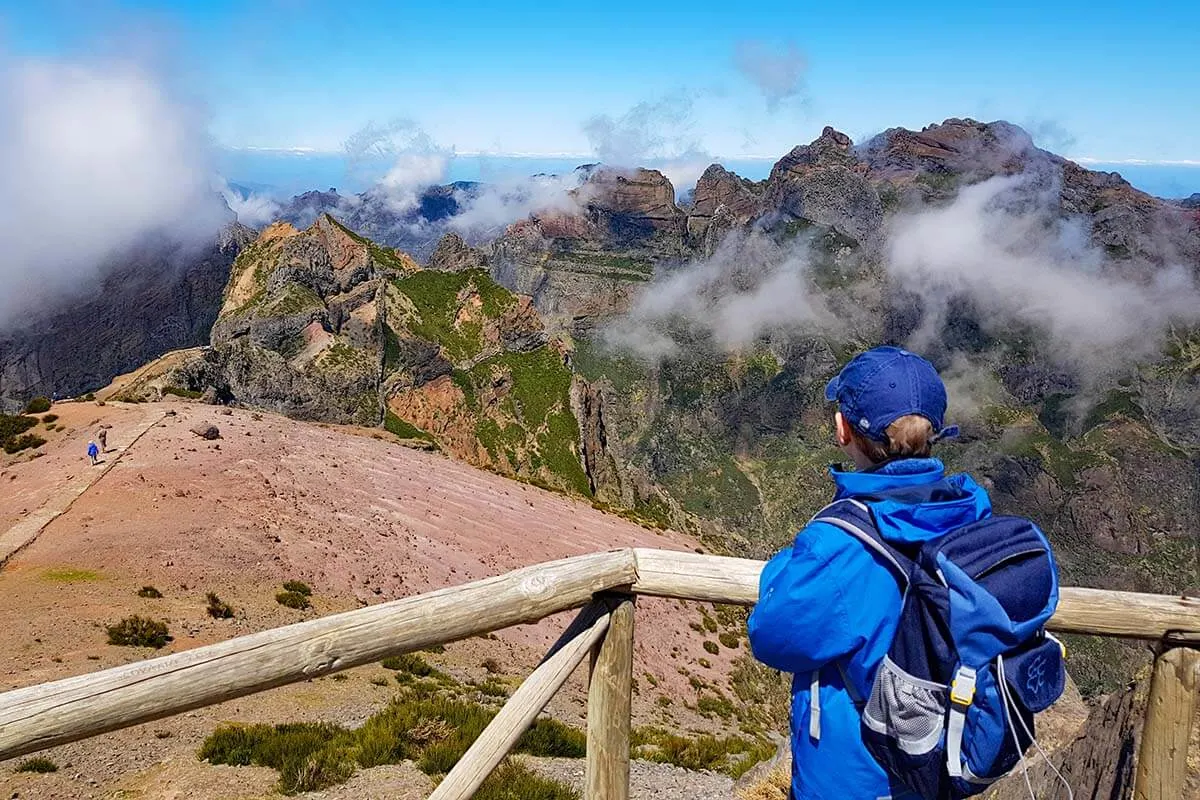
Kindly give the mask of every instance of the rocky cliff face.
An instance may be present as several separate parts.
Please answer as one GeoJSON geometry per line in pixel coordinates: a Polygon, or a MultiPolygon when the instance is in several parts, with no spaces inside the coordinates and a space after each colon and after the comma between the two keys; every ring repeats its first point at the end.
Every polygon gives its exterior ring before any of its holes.
{"type": "Polygon", "coordinates": [[[221,305],[221,295],[234,259],[254,235],[248,229],[234,223],[208,246],[182,248],[177,245],[147,243],[102,270],[100,280],[83,295],[66,299],[49,311],[37,312],[0,333],[0,411],[13,410],[35,395],[74,395],[102,387],[115,376],[131,370],[169,350],[204,344],[221,305]]]}

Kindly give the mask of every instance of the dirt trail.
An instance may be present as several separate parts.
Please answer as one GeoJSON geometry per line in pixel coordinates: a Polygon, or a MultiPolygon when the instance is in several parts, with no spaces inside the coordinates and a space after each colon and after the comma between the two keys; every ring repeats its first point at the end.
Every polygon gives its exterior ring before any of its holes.
{"type": "MultiPolygon", "coordinates": [[[[52,433],[41,457],[0,463],[0,523],[5,529],[37,517],[41,532],[0,571],[5,624],[0,626],[0,691],[90,672],[314,617],[465,582],[545,560],[618,547],[644,546],[694,550],[698,543],[680,534],[647,530],[581,502],[468,467],[438,454],[403,448],[385,433],[300,423],[273,415],[174,401],[141,405],[62,404],[55,408],[66,430],[52,433]],[[165,619],[175,640],[160,652],[107,646],[103,626],[134,613],[165,619]],[[83,455],[87,440],[98,424],[112,424],[108,445],[122,450],[82,495],[75,488],[94,474],[83,455]],[[302,612],[278,606],[273,597],[285,579],[302,579],[314,589],[313,609],[302,612]],[[237,610],[234,619],[213,620],[204,613],[206,592],[215,592],[237,610]],[[199,421],[216,424],[223,438],[207,442],[189,432],[199,421]],[[70,491],[75,499],[46,522],[39,515],[70,491]],[[136,591],[147,584],[161,590],[163,599],[140,598],[136,591]]],[[[211,767],[195,760],[203,738],[222,722],[330,721],[355,726],[395,694],[393,674],[375,665],[263,693],[47,751],[61,769],[51,776],[13,774],[14,762],[0,764],[0,796],[24,798],[124,798],[209,800],[266,796],[275,782],[270,772],[211,767]]],[[[697,698],[688,676],[697,675],[732,697],[728,679],[732,660],[743,648],[710,654],[692,627],[702,619],[696,607],[647,597],[638,603],[636,721],[681,730],[709,730],[715,725],[683,707],[697,698]]],[[[452,645],[428,660],[460,681],[486,679],[485,659],[501,664],[500,678],[515,686],[567,624],[570,614],[452,645]]],[[[581,672],[551,704],[552,714],[578,726],[585,705],[581,672]]],[[[355,779],[370,783],[351,795],[333,791],[323,797],[391,797],[403,774],[397,768],[355,779]]]]}
{"type": "MultiPolygon", "coordinates": [[[[141,436],[155,424],[163,419],[165,411],[162,407],[134,407],[136,414],[116,417],[108,430],[107,446],[96,465],[85,464],[57,483],[28,484],[34,493],[47,489],[53,490],[36,510],[26,514],[0,534],[0,570],[10,558],[33,541],[49,523],[68,510],[77,499],[116,465],[126,450],[134,445],[141,436]]],[[[86,442],[95,436],[97,431],[83,428],[76,436],[64,435],[64,444],[79,447],[80,452],[86,452],[86,442]]],[[[88,415],[97,410],[89,405],[83,410],[56,405],[53,410],[63,420],[88,415]]]]}

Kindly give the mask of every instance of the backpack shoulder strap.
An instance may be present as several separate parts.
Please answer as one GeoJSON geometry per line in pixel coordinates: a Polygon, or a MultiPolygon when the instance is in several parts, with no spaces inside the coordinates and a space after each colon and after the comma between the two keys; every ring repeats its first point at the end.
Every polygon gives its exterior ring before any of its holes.
{"type": "Polygon", "coordinates": [[[814,516],[812,521],[830,524],[849,534],[882,559],[899,582],[902,591],[907,589],[909,582],[909,576],[914,564],[911,558],[887,542],[879,533],[869,506],[860,500],[853,498],[844,498],[828,505],[814,516]]]}

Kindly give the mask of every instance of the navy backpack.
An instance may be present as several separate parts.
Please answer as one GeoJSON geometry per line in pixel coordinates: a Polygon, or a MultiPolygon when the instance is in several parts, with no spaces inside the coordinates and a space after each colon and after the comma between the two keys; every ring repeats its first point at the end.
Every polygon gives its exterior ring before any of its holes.
{"type": "Polygon", "coordinates": [[[863,739],[869,752],[892,778],[928,800],[954,800],[978,794],[1015,767],[1034,739],[1034,714],[1047,708],[1060,697],[1066,681],[1062,646],[1043,629],[1058,601],[1057,569],[1047,539],[1031,521],[1017,517],[993,515],[929,541],[896,546],[879,535],[866,498],[835,501],[814,518],[842,529],[876,554],[894,573],[904,597],[898,627],[865,700],[848,688],[861,713],[863,739]]]}

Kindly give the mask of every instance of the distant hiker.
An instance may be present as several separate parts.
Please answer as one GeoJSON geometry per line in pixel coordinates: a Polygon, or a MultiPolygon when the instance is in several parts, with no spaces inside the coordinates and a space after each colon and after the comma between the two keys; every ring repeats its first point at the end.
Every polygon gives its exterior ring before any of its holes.
{"type": "Polygon", "coordinates": [[[791,703],[793,800],[951,800],[979,793],[1019,763],[1033,739],[1033,715],[1058,699],[1065,679],[1061,646],[1042,628],[1057,604],[1057,572],[1046,538],[1030,521],[993,514],[987,493],[965,474],[946,476],[942,462],[930,456],[933,443],[958,431],[943,427],[947,403],[946,389],[930,362],[902,349],[882,346],[858,355],[826,385],[826,400],[838,403],[834,419],[837,445],[854,461],[855,472],[833,466],[834,499],[762,570],[759,602],[748,619],[749,639],[754,655],[769,666],[794,674],[791,703]]]}
{"type": "Polygon", "coordinates": [[[100,451],[95,441],[89,441],[87,448],[87,454],[92,465],[96,465],[100,451]]]}
{"type": "Polygon", "coordinates": [[[102,452],[107,452],[107,429],[102,427],[97,431],[97,438],[102,452]]]}

